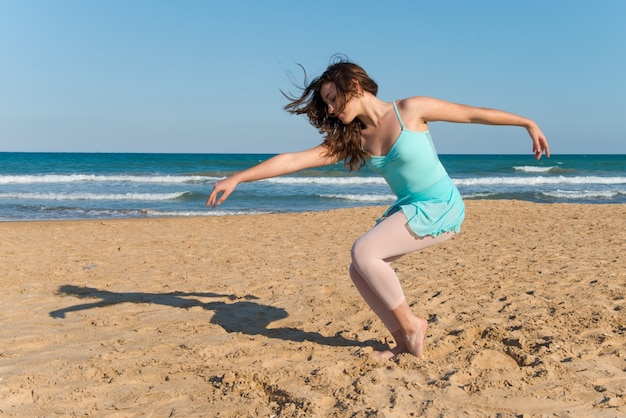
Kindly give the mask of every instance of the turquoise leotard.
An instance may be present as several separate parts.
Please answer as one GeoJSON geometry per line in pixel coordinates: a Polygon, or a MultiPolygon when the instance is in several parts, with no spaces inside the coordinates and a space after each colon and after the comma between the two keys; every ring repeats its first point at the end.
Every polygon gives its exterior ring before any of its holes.
{"type": "Polygon", "coordinates": [[[438,158],[429,131],[417,132],[406,129],[394,102],[394,110],[402,130],[389,152],[384,156],[369,156],[365,161],[371,169],[384,177],[397,199],[394,203],[383,215],[379,221],[401,209],[407,218],[410,229],[418,236],[437,235],[451,231],[459,232],[465,213],[463,201],[456,187],[438,158]]]}

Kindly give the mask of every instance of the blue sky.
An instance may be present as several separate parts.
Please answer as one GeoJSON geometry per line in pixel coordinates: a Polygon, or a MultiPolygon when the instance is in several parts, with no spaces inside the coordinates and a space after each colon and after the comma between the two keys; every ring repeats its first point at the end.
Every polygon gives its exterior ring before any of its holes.
{"type": "MultiPolygon", "coordinates": [[[[342,53],[365,68],[380,86],[379,97],[386,101],[420,94],[478,106],[499,108],[536,119],[547,135],[553,153],[626,153],[626,0],[576,1],[391,1],[318,1],[276,0],[269,1],[55,0],[0,0],[0,151],[256,153],[278,153],[317,146],[321,137],[303,118],[286,114],[281,90],[295,92],[289,77],[302,81],[297,63],[302,64],[312,76],[322,73],[334,53],[342,53]]],[[[524,129],[436,123],[430,127],[439,153],[527,153],[532,148],[524,129]]]]}

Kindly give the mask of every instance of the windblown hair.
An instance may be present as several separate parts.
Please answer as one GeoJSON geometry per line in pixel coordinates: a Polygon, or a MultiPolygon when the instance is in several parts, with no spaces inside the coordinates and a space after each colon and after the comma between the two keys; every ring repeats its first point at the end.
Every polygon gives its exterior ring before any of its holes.
{"type": "MultiPolygon", "coordinates": [[[[344,165],[352,171],[364,167],[366,154],[361,147],[361,136],[362,122],[357,118],[348,124],[344,124],[335,116],[328,114],[327,106],[322,97],[320,91],[323,84],[327,82],[334,82],[338,93],[343,97],[345,103],[359,93],[358,86],[364,91],[376,95],[378,91],[378,86],[359,65],[350,62],[340,56],[327,69],[322,75],[307,83],[305,70],[305,86],[300,97],[294,97],[283,93],[290,102],[283,109],[293,114],[305,114],[311,123],[324,137],[323,145],[327,148],[329,155],[344,161],[344,165]]],[[[342,108],[335,112],[340,113],[342,108]]]]}

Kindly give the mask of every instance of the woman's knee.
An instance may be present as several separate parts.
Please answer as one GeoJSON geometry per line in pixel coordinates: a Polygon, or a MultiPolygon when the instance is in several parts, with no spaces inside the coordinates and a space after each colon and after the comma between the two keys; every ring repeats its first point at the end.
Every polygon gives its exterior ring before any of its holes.
{"type": "Polygon", "coordinates": [[[351,249],[351,259],[352,261],[351,268],[354,268],[358,271],[368,260],[373,258],[370,250],[365,241],[361,238],[355,241],[351,249]]]}

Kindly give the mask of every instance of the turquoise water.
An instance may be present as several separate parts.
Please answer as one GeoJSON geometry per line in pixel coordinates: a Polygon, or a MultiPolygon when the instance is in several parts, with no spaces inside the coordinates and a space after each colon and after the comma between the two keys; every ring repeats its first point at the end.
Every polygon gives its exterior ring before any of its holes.
{"type": "MultiPolygon", "coordinates": [[[[0,220],[91,219],[179,216],[216,216],[233,214],[314,211],[370,205],[390,205],[394,199],[384,181],[367,169],[352,173],[345,170],[341,164],[252,183],[241,184],[235,192],[222,206],[214,210],[205,208],[205,201],[215,181],[269,158],[267,154],[153,154],[59,153],[0,153],[0,220]]],[[[547,203],[562,202],[603,204],[626,203],[626,155],[563,155],[537,161],[530,155],[441,155],[441,160],[465,199],[514,199],[547,203]]]]}

